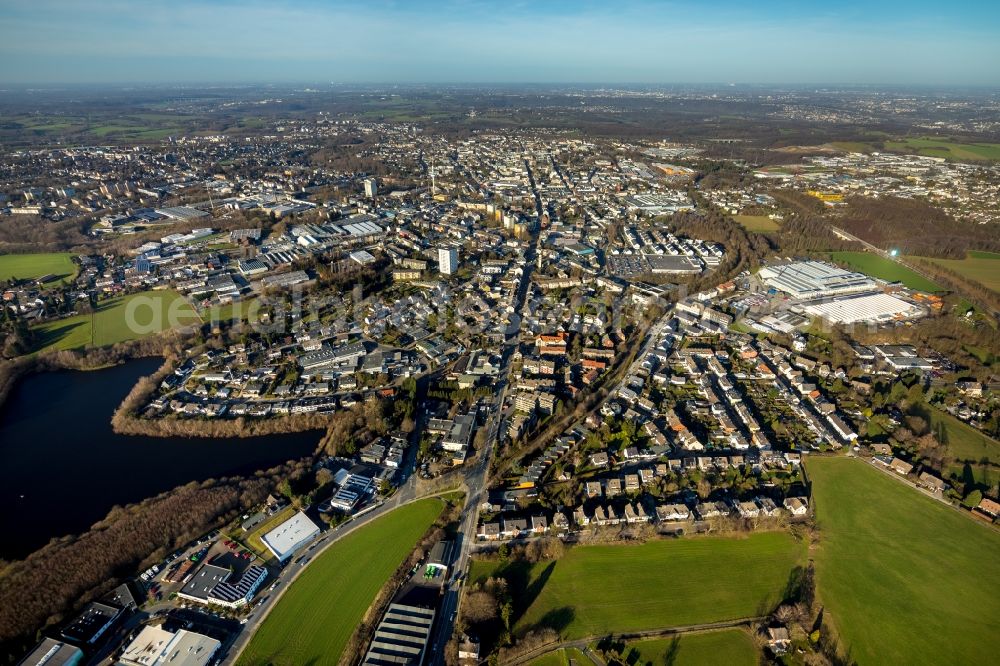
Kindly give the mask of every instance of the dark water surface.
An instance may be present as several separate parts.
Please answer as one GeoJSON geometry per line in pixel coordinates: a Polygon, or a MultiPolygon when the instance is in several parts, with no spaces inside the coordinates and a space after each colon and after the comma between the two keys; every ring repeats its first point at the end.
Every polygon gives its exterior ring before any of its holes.
{"type": "Polygon", "coordinates": [[[116,435],[109,424],[112,414],[140,377],[152,373],[163,363],[159,357],[132,361],[109,369],[89,372],[66,371],[32,374],[19,381],[0,410],[0,559],[22,558],[55,537],[84,532],[115,506],[135,502],[188,482],[237,474],[246,474],[311,453],[320,438],[316,432],[277,435],[243,439],[168,438],[116,435]]]}

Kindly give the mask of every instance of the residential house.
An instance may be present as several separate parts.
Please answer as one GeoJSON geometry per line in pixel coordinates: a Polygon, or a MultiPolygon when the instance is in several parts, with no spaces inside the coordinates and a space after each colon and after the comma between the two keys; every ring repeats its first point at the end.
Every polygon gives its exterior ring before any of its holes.
{"type": "Polygon", "coordinates": [[[656,507],[656,517],[659,522],[667,522],[688,520],[691,516],[690,511],[682,504],[669,504],[656,507]]]}
{"type": "Polygon", "coordinates": [[[501,528],[499,522],[491,522],[480,525],[477,535],[478,538],[486,540],[497,540],[501,538],[501,528]]]}
{"type": "Polygon", "coordinates": [[[905,476],[911,473],[913,469],[913,465],[896,457],[894,457],[889,464],[890,469],[903,476],[905,476]]]}
{"type": "Polygon", "coordinates": [[[805,516],[808,512],[808,502],[806,497],[789,497],[784,500],[783,505],[793,516],[805,516]]]}

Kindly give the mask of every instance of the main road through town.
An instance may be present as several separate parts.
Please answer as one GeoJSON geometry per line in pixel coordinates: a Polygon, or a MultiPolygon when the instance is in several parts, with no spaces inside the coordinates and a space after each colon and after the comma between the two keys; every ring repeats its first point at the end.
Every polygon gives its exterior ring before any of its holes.
{"type": "MultiPolygon", "coordinates": [[[[505,403],[511,359],[519,340],[519,315],[524,303],[536,251],[537,239],[526,252],[522,275],[513,302],[515,315],[506,335],[494,401],[484,427],[488,429],[488,436],[481,452],[477,452],[475,462],[465,470],[465,482],[468,492],[460,519],[457,548],[458,555],[451,568],[452,575],[446,583],[441,606],[437,614],[438,620],[431,647],[431,663],[442,661],[443,650],[452,633],[459,600],[460,586],[467,572],[470,551],[475,541],[479,510],[486,493],[485,482],[494,450],[502,439],[505,403]]],[[[282,594],[314,558],[339,539],[394,509],[422,498],[416,490],[416,475],[411,461],[406,467],[410,470],[406,480],[391,498],[356,516],[349,522],[324,532],[305,552],[307,559],[300,564],[288,563],[271,583],[277,586],[266,602],[253,615],[230,647],[223,663],[233,664],[282,594]]],[[[411,453],[417,447],[411,446],[411,453]]]]}
{"type": "MultiPolygon", "coordinates": [[[[436,664],[444,663],[444,649],[454,630],[454,622],[457,616],[461,587],[467,576],[471,551],[475,543],[480,508],[487,495],[486,481],[493,455],[502,442],[507,411],[504,407],[509,383],[510,362],[519,340],[519,321],[524,304],[537,251],[537,234],[525,253],[523,271],[514,298],[513,309],[516,315],[507,331],[502,353],[501,367],[495,387],[495,398],[486,425],[488,435],[477,460],[467,472],[466,481],[468,492],[460,520],[460,527],[457,537],[457,556],[450,567],[451,574],[445,585],[444,593],[430,647],[429,663],[436,664]]],[[[525,162],[533,192],[535,185],[530,166],[525,162]]],[[[541,218],[541,203],[536,191],[536,207],[541,218]]]]}

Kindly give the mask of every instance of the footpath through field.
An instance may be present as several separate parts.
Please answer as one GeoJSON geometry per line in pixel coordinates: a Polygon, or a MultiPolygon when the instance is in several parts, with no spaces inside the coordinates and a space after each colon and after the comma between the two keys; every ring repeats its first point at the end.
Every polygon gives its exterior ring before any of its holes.
{"type": "MultiPolygon", "coordinates": [[[[708,623],[611,634],[612,638],[627,641],[667,637],[687,633],[691,633],[748,626],[752,623],[765,621],[767,616],[758,616],[708,623]]],[[[569,641],[555,642],[544,645],[534,649],[507,662],[507,666],[517,666],[521,664],[526,664],[546,654],[565,648],[574,648],[582,650],[593,660],[593,656],[588,647],[591,643],[605,638],[608,634],[589,636],[569,641]]]]}

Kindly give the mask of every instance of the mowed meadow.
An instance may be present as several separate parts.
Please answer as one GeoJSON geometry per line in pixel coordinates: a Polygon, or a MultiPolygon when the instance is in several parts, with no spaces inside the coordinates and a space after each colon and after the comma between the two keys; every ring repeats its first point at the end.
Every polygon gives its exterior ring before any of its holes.
{"type": "Polygon", "coordinates": [[[0,255],[0,281],[15,279],[20,280],[32,280],[51,275],[55,279],[68,282],[77,274],[77,267],[73,262],[71,253],[36,253],[34,254],[10,254],[0,255]]]}
{"type": "Polygon", "coordinates": [[[721,664],[728,666],[757,666],[760,656],[757,647],[748,631],[741,629],[729,629],[716,631],[681,634],[666,638],[629,642],[626,647],[625,658],[629,663],[642,664],[650,664],[654,666],[711,666],[721,664]]]}
{"type": "Polygon", "coordinates": [[[825,621],[835,628],[844,652],[861,666],[872,664],[995,664],[1000,645],[1000,531],[927,496],[861,460],[845,458],[811,458],[807,464],[820,538],[814,554],[818,597],[825,611],[825,621]]]}
{"type": "Polygon", "coordinates": [[[554,628],[566,639],[691,625],[767,615],[781,601],[805,555],[805,546],[786,532],[760,532],[743,538],[699,537],[674,540],[655,540],[635,545],[600,545],[571,547],[561,559],[528,564],[519,561],[506,566],[494,561],[475,561],[469,578],[473,583],[497,575],[505,577],[511,586],[517,615],[515,634],[544,626],[554,628]]]}
{"type": "Polygon", "coordinates": [[[165,290],[146,292],[116,297],[99,302],[94,312],[50,321],[34,327],[36,351],[74,349],[108,346],[121,342],[139,339],[178,326],[201,325],[201,319],[192,305],[177,292],[165,290]]]}
{"type": "Polygon", "coordinates": [[[915,290],[932,293],[941,290],[941,286],[911,269],[893,260],[869,252],[853,251],[838,251],[829,253],[833,260],[847,265],[850,269],[864,273],[872,277],[892,282],[900,282],[905,286],[915,290]]]}
{"type": "Polygon", "coordinates": [[[979,283],[996,292],[1000,292],[1000,253],[980,251],[968,251],[964,259],[949,259],[931,258],[927,259],[966,278],[979,283]]]}

